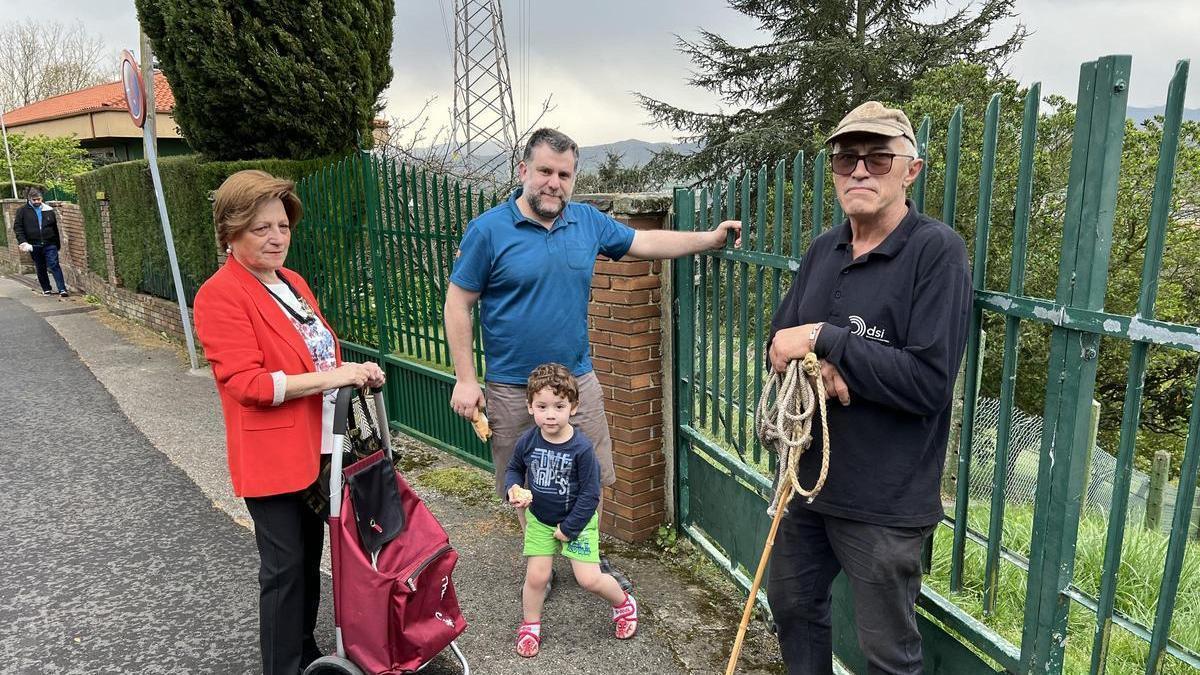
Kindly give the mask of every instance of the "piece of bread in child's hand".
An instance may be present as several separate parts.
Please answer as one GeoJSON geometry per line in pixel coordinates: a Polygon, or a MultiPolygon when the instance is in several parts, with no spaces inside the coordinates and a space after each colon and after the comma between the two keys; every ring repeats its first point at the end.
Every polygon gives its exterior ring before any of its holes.
{"type": "Polygon", "coordinates": [[[512,492],[513,499],[520,502],[531,501],[532,499],[532,492],[519,486],[514,486],[515,489],[512,492]]]}
{"type": "Polygon", "coordinates": [[[487,417],[481,410],[477,409],[472,422],[473,431],[482,442],[486,442],[492,434],[487,417]]]}

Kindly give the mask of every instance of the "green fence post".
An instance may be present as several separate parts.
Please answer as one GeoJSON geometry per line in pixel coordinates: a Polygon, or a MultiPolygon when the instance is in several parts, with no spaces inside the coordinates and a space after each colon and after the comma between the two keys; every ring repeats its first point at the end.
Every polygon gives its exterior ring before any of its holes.
{"type": "MultiPolygon", "coordinates": [[[[1009,470],[1009,454],[1016,386],[1020,323],[1018,317],[1006,315],[1004,342],[1002,348],[1002,369],[999,410],[995,446],[995,458],[985,567],[983,608],[986,615],[994,611],[997,598],[1006,492],[1009,470]]],[[[1034,157],[1040,96],[1040,84],[1036,83],[1030,87],[1025,100],[1021,138],[1018,181],[1014,214],[1008,293],[1014,296],[1022,295],[1025,281],[1025,268],[1034,171],[1034,157]]]]}
{"type": "MultiPolygon", "coordinates": [[[[959,446],[955,510],[955,525],[952,546],[951,589],[958,593],[962,588],[963,558],[967,525],[967,510],[969,499],[970,467],[973,444],[974,424],[982,360],[982,307],[973,303],[969,316],[968,339],[965,357],[965,377],[963,391],[962,422],[959,446]]],[[[998,136],[1000,94],[994,94],[990,99],[985,118],[984,135],[972,270],[972,288],[977,293],[983,290],[986,284],[987,245],[991,221],[991,202],[994,185],[994,174],[998,136]]]]}
{"type": "Polygon", "coordinates": [[[925,165],[913,186],[912,199],[918,211],[924,213],[925,209],[926,187],[929,170],[928,144],[931,123],[930,118],[927,114],[922,120],[917,131],[916,146],[918,157],[924,161],[925,165]]]}
{"type": "Polygon", "coordinates": [[[1171,622],[1184,565],[1187,543],[1187,528],[1194,502],[1200,465],[1200,371],[1198,371],[1195,383],[1187,440],[1182,461],[1177,495],[1172,520],[1171,533],[1158,595],[1146,670],[1147,675],[1155,675],[1161,671],[1162,660],[1167,648],[1171,622]]]}
{"type": "Polygon", "coordinates": [[[379,173],[375,158],[367,151],[360,151],[358,157],[362,168],[361,172],[367,220],[368,236],[367,240],[372,249],[369,253],[372,270],[372,282],[377,335],[376,347],[378,351],[379,364],[383,367],[384,357],[391,353],[390,337],[387,330],[388,300],[383,280],[383,267],[380,258],[384,251],[380,223],[379,173]]]}
{"type": "MultiPolygon", "coordinates": [[[[1112,480],[1112,497],[1104,560],[1097,606],[1097,618],[1093,641],[1091,672],[1100,675],[1104,673],[1111,630],[1122,551],[1137,432],[1139,424],[1149,344],[1137,341],[1132,347],[1128,369],[1120,437],[1116,459],[1117,464],[1112,480]]],[[[1153,319],[1174,176],[1188,71],[1188,61],[1179,61],[1169,88],[1145,250],[1137,314],[1145,319],[1153,319]]]]}
{"type": "MultiPolygon", "coordinates": [[[[674,417],[677,427],[692,424],[693,408],[693,389],[695,377],[695,343],[694,256],[685,256],[674,262],[675,273],[674,286],[677,299],[675,310],[676,337],[675,342],[676,391],[674,417]]],[[[681,527],[688,522],[690,499],[688,452],[688,441],[677,434],[675,448],[676,474],[676,526],[681,527]]],[[[694,231],[695,212],[694,193],[690,188],[675,188],[674,205],[675,229],[679,231],[694,231]]],[[[705,367],[701,353],[701,368],[705,367]]]]}
{"type": "MultiPolygon", "coordinates": [[[[1098,362],[1099,335],[1055,325],[1051,340],[1042,441],[1033,527],[1040,535],[1032,540],[1021,661],[1025,672],[1061,673],[1070,600],[1066,593],[1073,577],[1090,416],[1098,362]]],[[[1081,69],[1056,301],[1065,317],[1068,307],[1096,311],[1103,309],[1124,130],[1131,57],[1127,55],[1109,56],[1083,65],[1081,69]]]]}

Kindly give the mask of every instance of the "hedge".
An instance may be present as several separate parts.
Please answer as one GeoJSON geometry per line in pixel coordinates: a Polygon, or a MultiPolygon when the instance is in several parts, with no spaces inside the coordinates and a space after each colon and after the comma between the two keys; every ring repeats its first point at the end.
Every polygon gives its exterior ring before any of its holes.
{"type": "MultiPolygon", "coordinates": [[[[96,192],[103,192],[108,200],[116,271],[123,286],[173,300],[175,296],[169,273],[168,259],[148,165],[145,159],[109,165],[76,177],[76,187],[85,222],[90,268],[99,275],[107,274],[96,192]]],[[[265,160],[206,162],[198,154],[160,159],[159,166],[181,272],[189,299],[199,285],[216,270],[216,244],[209,195],[231,174],[244,169],[260,169],[272,174],[297,180],[323,166],[328,160],[265,160]]]]}

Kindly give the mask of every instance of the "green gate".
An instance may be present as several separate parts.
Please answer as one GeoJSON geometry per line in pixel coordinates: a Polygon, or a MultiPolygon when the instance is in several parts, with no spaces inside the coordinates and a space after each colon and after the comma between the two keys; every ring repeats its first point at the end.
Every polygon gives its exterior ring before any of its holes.
{"type": "MultiPolygon", "coordinates": [[[[322,310],[341,341],[345,360],[376,360],[387,372],[386,394],[392,426],[485,469],[491,469],[490,449],[476,438],[468,424],[450,410],[449,401],[455,381],[444,331],[442,308],[449,272],[466,223],[497,201],[444,176],[433,175],[367,152],[358,152],[298,182],[297,189],[306,213],[294,233],[288,263],[309,281],[322,310]]],[[[484,366],[476,316],[475,366],[481,378],[484,366]]]]}
{"type": "MultiPolygon", "coordinates": [[[[1036,201],[1058,197],[1032,194],[1041,88],[1032,86],[1025,101],[1010,242],[1003,242],[1011,266],[1007,291],[989,290],[985,284],[993,203],[1001,98],[993,95],[984,119],[975,220],[973,276],[975,299],[964,373],[959,460],[946,468],[957,485],[945,495],[948,514],[929,554],[933,567],[918,602],[928,673],[1087,672],[1193,672],[1200,667],[1200,641],[1193,626],[1171,623],[1182,576],[1200,588],[1200,543],[1187,541],[1200,459],[1200,387],[1194,390],[1174,513],[1160,571],[1122,569],[1125,520],[1149,348],[1200,353],[1200,329],[1153,319],[1173,184],[1188,66],[1181,61],[1170,84],[1148,224],[1139,298],[1131,316],[1104,312],[1131,60],[1129,56],[1110,56],[1082,65],[1065,187],[1057,288],[1053,301],[1024,294],[1031,207],[1036,201]],[[1075,574],[1081,510],[1094,439],[1092,406],[1102,337],[1130,349],[1118,450],[1099,578],[1085,589],[1075,574]],[[1006,488],[1016,464],[1010,464],[1017,357],[1022,325],[1049,333],[1040,451],[1035,456],[1036,491],[1026,541],[1016,543],[1005,526],[1006,488]],[[1003,324],[998,423],[982,440],[976,411],[984,350],[979,339],[988,320],[1003,324]],[[1145,618],[1123,613],[1118,575],[1155,574],[1158,603],[1145,618]],[[1003,580],[1013,580],[1024,601],[1016,632],[998,627],[1003,580]],[[1108,659],[1115,640],[1134,643],[1139,656],[1118,666],[1108,659]],[[972,475],[990,479],[991,498],[971,504],[972,475]],[[985,443],[995,449],[988,466],[972,468],[972,452],[985,443]],[[1084,655],[1067,656],[1068,638],[1084,655]]],[[[764,378],[763,344],[769,321],[809,241],[843,216],[829,193],[826,155],[819,152],[805,177],[805,155],[721,183],[675,192],[675,228],[702,231],[727,218],[740,218],[744,226],[743,249],[725,249],[679,260],[674,267],[677,512],[680,528],[747,588],[770,524],[765,513],[775,462],[753,438],[753,412],[764,378]]],[[[963,118],[961,105],[946,127],[941,220],[956,225],[963,118]]],[[[857,647],[845,582],[835,585],[835,652],[855,672],[867,670],[857,647]]],[[[925,209],[928,169],[913,187],[913,202],[925,209]]],[[[926,117],[917,132],[921,155],[927,156],[931,122],[926,117]]],[[[1179,609],[1190,611],[1200,597],[1192,596],[1179,609]]]]}

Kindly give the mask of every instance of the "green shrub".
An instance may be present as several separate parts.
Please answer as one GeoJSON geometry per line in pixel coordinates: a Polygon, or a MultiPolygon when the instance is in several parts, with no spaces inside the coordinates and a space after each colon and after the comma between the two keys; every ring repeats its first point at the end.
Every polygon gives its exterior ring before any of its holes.
{"type": "MultiPolygon", "coordinates": [[[[147,161],[140,160],[109,165],[77,177],[76,184],[85,223],[90,268],[99,275],[107,274],[96,192],[103,192],[108,200],[116,271],[123,286],[173,300],[175,296],[149,168],[147,161]]],[[[319,168],[325,160],[276,160],[204,162],[198,154],[160,159],[159,167],[181,273],[189,300],[201,283],[217,269],[217,253],[210,194],[231,174],[244,169],[260,169],[278,176],[297,179],[319,168]]]]}
{"type": "Polygon", "coordinates": [[[312,158],[346,151],[371,142],[369,123],[381,108],[379,96],[393,77],[389,59],[394,11],[392,0],[327,0],[318,4],[276,0],[245,2],[201,0],[137,0],[138,16],[175,94],[174,118],[190,146],[216,160],[273,157],[312,158]]]}

